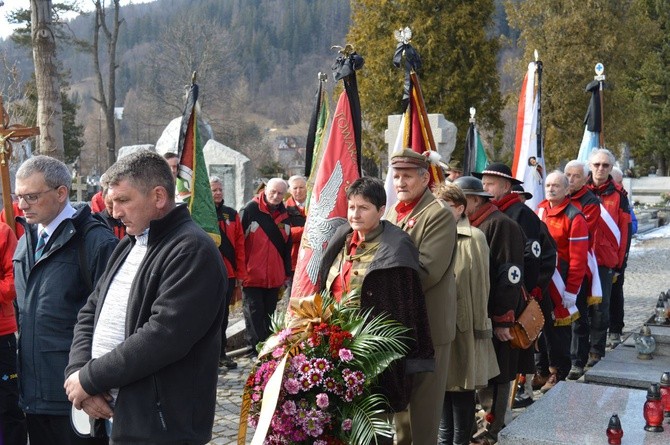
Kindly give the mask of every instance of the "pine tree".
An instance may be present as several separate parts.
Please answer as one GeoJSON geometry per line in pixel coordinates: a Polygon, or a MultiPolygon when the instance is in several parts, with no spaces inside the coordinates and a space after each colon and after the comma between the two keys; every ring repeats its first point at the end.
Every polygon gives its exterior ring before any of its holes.
{"type": "Polygon", "coordinates": [[[539,51],[544,65],[542,91],[543,95],[542,114],[545,131],[545,153],[548,164],[558,166],[562,160],[574,159],[577,155],[584,130],[584,118],[590,97],[583,89],[593,79],[595,66],[599,61],[605,65],[606,87],[604,94],[604,131],[605,145],[617,155],[621,143],[630,143],[633,148],[642,135],[644,124],[641,119],[641,103],[639,99],[640,67],[651,47],[656,27],[646,14],[639,0],[594,0],[584,1],[556,0],[516,1],[506,3],[510,25],[520,30],[520,46],[524,48],[524,57],[518,64],[520,81],[535,48],[539,51]]]}
{"type": "Polygon", "coordinates": [[[668,166],[670,162],[670,0],[646,0],[645,4],[647,13],[657,26],[652,50],[648,52],[640,70],[642,78],[640,92],[640,96],[643,103],[642,118],[645,123],[643,127],[644,134],[636,154],[638,173],[646,173],[650,165],[655,164],[657,168],[657,174],[669,175],[668,166]]]}
{"type": "Polygon", "coordinates": [[[500,114],[503,104],[499,88],[499,78],[496,66],[496,58],[499,47],[499,41],[488,33],[493,24],[494,0],[457,1],[453,0],[401,0],[395,1],[355,0],[351,2],[352,24],[347,39],[365,59],[365,65],[358,75],[363,120],[369,125],[363,138],[365,155],[376,157],[384,147],[383,132],[387,125],[387,115],[400,113],[405,70],[396,68],[391,64],[396,42],[393,36],[394,30],[409,26],[413,33],[412,44],[422,57],[422,67],[418,73],[429,113],[442,113],[459,128],[455,157],[461,157],[469,116],[469,107],[477,107],[478,124],[485,129],[497,131],[502,129],[500,114]]]}

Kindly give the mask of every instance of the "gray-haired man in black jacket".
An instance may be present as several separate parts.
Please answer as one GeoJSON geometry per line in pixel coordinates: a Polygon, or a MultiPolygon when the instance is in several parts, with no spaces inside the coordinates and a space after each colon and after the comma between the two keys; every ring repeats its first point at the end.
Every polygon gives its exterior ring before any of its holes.
{"type": "Polygon", "coordinates": [[[139,152],[123,158],[106,171],[114,216],[124,222],[128,236],[121,241],[111,258],[97,288],[79,314],[66,375],[65,389],[72,403],[96,419],[112,419],[111,438],[112,443],[176,443],[203,444],[210,441],[214,416],[223,303],[222,296],[226,293],[227,277],[218,249],[206,233],[193,222],[185,205],[175,206],[173,177],[166,162],[154,152],[139,152]]]}

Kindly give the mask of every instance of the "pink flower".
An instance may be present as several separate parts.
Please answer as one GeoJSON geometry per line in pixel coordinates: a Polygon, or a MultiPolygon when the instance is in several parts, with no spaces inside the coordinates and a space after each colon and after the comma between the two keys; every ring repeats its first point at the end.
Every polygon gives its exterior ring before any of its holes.
{"type": "Polygon", "coordinates": [[[317,358],[310,361],[313,369],[317,370],[323,373],[328,371],[331,369],[331,365],[328,360],[321,358],[317,358]]]}
{"type": "Polygon", "coordinates": [[[337,383],[336,382],[333,378],[329,377],[324,380],[323,386],[328,390],[332,392],[335,392],[337,387],[337,383]]]}
{"type": "Polygon", "coordinates": [[[353,359],[353,355],[351,351],[345,348],[341,348],[339,351],[339,358],[344,362],[348,362],[352,360],[353,359]]]}
{"type": "Polygon", "coordinates": [[[352,428],[352,419],[346,418],[348,419],[344,419],[342,423],[342,429],[345,431],[350,431],[352,428]]]}
{"type": "Polygon", "coordinates": [[[278,347],[272,351],[272,357],[275,358],[279,358],[283,356],[284,354],[284,347],[278,347]]]}
{"type": "Polygon", "coordinates": [[[318,407],[325,410],[329,405],[329,400],[328,395],[324,393],[321,393],[316,396],[316,403],[318,407]]]}
{"type": "Polygon", "coordinates": [[[322,379],[322,374],[315,370],[312,370],[308,375],[308,377],[311,383],[311,386],[313,386],[321,383],[322,379]]]}
{"type": "Polygon", "coordinates": [[[284,386],[284,387],[289,394],[296,394],[299,392],[300,388],[300,384],[296,379],[290,378],[285,381],[284,386]]]}
{"type": "Polygon", "coordinates": [[[286,401],[282,406],[282,407],[284,414],[291,415],[291,416],[296,414],[297,410],[297,409],[296,405],[294,401],[286,401]]]}
{"type": "Polygon", "coordinates": [[[291,335],[292,331],[290,327],[282,330],[277,334],[278,341],[283,344],[291,335]]]}
{"type": "Polygon", "coordinates": [[[300,368],[303,363],[307,360],[306,356],[302,353],[301,353],[291,358],[291,363],[294,367],[299,368],[300,368]]]}

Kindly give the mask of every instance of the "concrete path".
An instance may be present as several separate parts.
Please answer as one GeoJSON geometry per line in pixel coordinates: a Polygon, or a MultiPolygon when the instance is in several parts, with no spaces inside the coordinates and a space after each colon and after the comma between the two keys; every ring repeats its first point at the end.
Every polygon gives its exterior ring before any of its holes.
{"type": "MultiPolygon", "coordinates": [[[[650,316],[660,292],[670,290],[670,226],[666,226],[635,239],[632,246],[625,276],[624,290],[625,300],[625,323],[624,334],[638,331],[640,327],[650,316]]],[[[220,375],[217,393],[217,408],[211,444],[236,444],[240,410],[242,389],[251,367],[250,358],[235,358],[239,366],[236,370],[229,371],[223,370],[220,375]]],[[[254,431],[249,429],[246,443],[250,443],[254,431]]]]}

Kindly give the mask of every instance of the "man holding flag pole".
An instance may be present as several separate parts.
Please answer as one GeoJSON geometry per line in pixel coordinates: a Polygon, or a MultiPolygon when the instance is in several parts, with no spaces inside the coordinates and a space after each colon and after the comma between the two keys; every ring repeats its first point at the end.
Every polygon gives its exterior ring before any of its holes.
{"type": "Polygon", "coordinates": [[[420,64],[419,56],[410,44],[411,32],[409,28],[396,32],[397,46],[393,63],[398,67],[404,54],[406,73],[405,96],[408,102],[403,121],[403,149],[392,154],[390,174],[397,201],[391,204],[386,219],[409,234],[419,251],[420,270],[419,274],[428,312],[430,330],[435,352],[435,371],[415,375],[410,400],[409,410],[396,414],[396,444],[427,444],[436,442],[444,399],[451,344],[455,337],[456,319],[456,286],[454,274],[454,257],[456,246],[456,222],[452,212],[432,195],[429,184],[444,182],[442,171],[438,164],[439,158],[435,156],[435,147],[418,79],[415,70],[420,64]]]}

